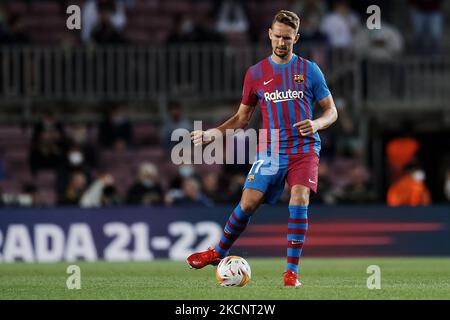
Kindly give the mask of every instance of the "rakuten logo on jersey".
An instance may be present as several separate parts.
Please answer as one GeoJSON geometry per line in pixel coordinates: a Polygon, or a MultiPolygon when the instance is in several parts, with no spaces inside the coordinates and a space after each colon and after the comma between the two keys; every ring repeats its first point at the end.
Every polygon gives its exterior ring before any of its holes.
{"type": "Polygon", "coordinates": [[[304,95],[303,91],[294,91],[290,89],[288,90],[283,92],[283,91],[276,90],[275,92],[266,92],[264,93],[264,97],[266,101],[279,102],[287,101],[296,99],[298,98],[303,99],[304,95]]]}

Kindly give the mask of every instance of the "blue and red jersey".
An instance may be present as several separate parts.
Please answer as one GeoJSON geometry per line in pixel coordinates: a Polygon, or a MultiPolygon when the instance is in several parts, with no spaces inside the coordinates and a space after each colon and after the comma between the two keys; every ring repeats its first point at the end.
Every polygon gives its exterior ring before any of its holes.
{"type": "MultiPolygon", "coordinates": [[[[294,124],[306,119],[312,119],[314,103],[328,97],[330,93],[324,76],[317,64],[294,54],[291,60],[284,64],[278,64],[273,61],[270,56],[249,68],[246,73],[244,82],[242,104],[249,106],[254,106],[259,103],[262,115],[263,129],[267,129],[267,148],[282,155],[301,154],[313,152],[319,155],[320,149],[320,138],[318,133],[305,137],[301,136],[294,124]],[[279,135],[273,134],[274,129],[279,129],[279,135]]],[[[259,152],[264,147],[258,144],[259,152]]]]}

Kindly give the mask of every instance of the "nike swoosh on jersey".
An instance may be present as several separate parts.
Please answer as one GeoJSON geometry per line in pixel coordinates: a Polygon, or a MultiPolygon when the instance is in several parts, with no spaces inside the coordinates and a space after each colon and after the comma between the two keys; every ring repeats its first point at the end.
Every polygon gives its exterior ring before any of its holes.
{"type": "Polygon", "coordinates": [[[266,85],[273,81],[273,79],[270,80],[266,82],[267,81],[264,81],[264,85],[266,85]]]}

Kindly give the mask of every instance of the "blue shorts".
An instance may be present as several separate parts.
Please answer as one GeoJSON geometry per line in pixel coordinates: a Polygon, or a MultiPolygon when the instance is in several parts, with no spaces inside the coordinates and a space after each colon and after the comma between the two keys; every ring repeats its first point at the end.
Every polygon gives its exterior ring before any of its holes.
{"type": "Polygon", "coordinates": [[[263,155],[257,155],[256,160],[253,165],[248,174],[243,189],[254,189],[260,191],[265,194],[265,202],[274,205],[282,194],[285,188],[286,181],[290,187],[298,184],[308,187],[313,193],[317,193],[318,176],[319,158],[317,154],[313,153],[306,154],[284,155],[271,156],[263,155]]]}

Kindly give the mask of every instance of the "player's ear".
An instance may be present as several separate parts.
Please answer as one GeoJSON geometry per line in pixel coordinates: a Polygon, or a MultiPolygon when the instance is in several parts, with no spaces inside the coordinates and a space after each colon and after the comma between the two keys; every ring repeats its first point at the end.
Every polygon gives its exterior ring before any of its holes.
{"type": "Polygon", "coordinates": [[[301,34],[297,33],[294,40],[294,44],[296,44],[298,41],[300,37],[300,35],[301,34]]]}
{"type": "Polygon", "coordinates": [[[272,39],[272,30],[270,27],[268,30],[269,39],[273,40],[272,39]]]}

